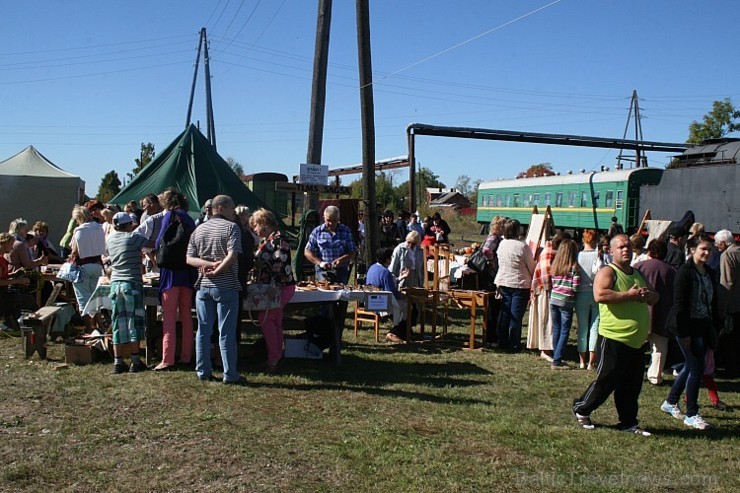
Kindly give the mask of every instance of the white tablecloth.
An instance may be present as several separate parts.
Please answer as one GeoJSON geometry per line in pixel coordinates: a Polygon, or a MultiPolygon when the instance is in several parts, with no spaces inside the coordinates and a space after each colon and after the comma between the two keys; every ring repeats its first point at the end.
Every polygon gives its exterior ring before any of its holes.
{"type": "MultiPolygon", "coordinates": [[[[289,304],[312,303],[346,301],[357,301],[366,302],[369,294],[384,294],[388,296],[392,304],[396,301],[391,292],[377,291],[369,291],[339,290],[335,291],[323,290],[306,290],[296,289],[295,293],[289,304]]],[[[109,297],[110,287],[106,278],[101,278],[98,283],[96,289],[82,311],[82,315],[93,315],[104,308],[111,309],[112,305],[109,297]]],[[[144,291],[144,302],[146,306],[159,306],[158,288],[145,284],[144,291]]]]}
{"type": "MultiPolygon", "coordinates": [[[[88,315],[93,316],[102,309],[112,309],[112,304],[109,297],[110,291],[110,285],[107,278],[101,276],[95,289],[88,302],[82,310],[82,315],[88,315]]],[[[144,302],[145,306],[160,306],[158,294],[158,289],[148,284],[144,284],[144,302]]]]}

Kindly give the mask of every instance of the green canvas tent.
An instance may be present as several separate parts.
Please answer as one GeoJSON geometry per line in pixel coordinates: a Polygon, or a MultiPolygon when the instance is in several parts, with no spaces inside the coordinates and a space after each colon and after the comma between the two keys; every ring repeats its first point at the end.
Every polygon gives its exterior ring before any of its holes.
{"type": "MultiPolygon", "coordinates": [[[[122,206],[132,200],[138,201],[148,193],[158,194],[169,187],[176,187],[187,197],[190,204],[190,214],[197,217],[206,200],[220,194],[229,195],[237,205],[247,205],[252,211],[262,207],[269,209],[240,179],[226,162],[209,143],[206,137],[192,124],[150,163],[134,177],[128,185],[109,202],[122,206]]],[[[276,215],[281,226],[283,221],[276,215]]]]}

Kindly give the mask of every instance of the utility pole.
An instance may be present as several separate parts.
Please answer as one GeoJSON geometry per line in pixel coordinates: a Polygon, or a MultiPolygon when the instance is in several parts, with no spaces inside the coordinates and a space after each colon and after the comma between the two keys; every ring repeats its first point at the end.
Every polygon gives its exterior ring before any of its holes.
{"type": "Polygon", "coordinates": [[[369,0],[356,0],[356,8],[359,72],[362,132],[363,199],[366,207],[365,220],[365,230],[366,260],[368,264],[374,261],[378,243],[379,227],[375,186],[375,145],[373,89],[370,36],[369,0]]]}
{"type": "MultiPolygon", "coordinates": [[[[307,158],[306,164],[321,164],[326,95],[326,86],[328,59],[331,20],[332,0],[318,0],[318,6],[317,23],[314,60],[312,90],[307,158]]],[[[305,193],[304,209],[318,209],[318,193],[305,193]]]]}
{"type": "MultiPolygon", "coordinates": [[[[630,121],[634,113],[635,125],[635,141],[642,141],[643,137],[641,125],[641,119],[637,91],[633,89],[627,121],[623,135],[623,139],[626,139],[630,121]]],[[[647,161],[646,157],[642,155],[642,149],[638,144],[635,148],[635,168],[647,167],[647,161]]],[[[622,155],[623,149],[620,149],[617,161],[616,169],[622,169],[623,166],[621,162],[623,158],[622,155]]],[[[624,158],[625,160],[629,160],[628,158],[624,158]]]]}
{"type": "Polygon", "coordinates": [[[200,32],[195,65],[188,107],[185,127],[187,128],[191,122],[192,111],[194,98],[194,94],[196,85],[200,59],[201,53],[201,49],[205,32],[205,28],[202,28],[200,32]]]}
{"type": "Polygon", "coordinates": [[[204,66],[205,78],[206,96],[207,118],[208,141],[216,151],[216,143],[215,128],[211,92],[211,80],[209,64],[210,60],[208,52],[208,45],[206,33],[206,29],[202,28],[202,37],[204,53],[204,66]]]}

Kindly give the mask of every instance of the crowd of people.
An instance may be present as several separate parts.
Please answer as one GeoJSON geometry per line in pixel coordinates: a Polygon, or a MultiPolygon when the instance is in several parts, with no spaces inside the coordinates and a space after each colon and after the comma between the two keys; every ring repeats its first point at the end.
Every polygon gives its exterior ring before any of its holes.
{"type": "MultiPolygon", "coordinates": [[[[21,310],[37,310],[35,298],[23,290],[29,283],[28,277],[20,275],[49,263],[69,262],[81,271],[80,279],[72,284],[78,313],[82,315],[103,274],[109,276],[110,288],[112,337],[114,357],[113,370],[115,374],[144,371],[148,368],[140,355],[140,346],[145,334],[144,274],[155,271],[159,273],[158,287],[162,311],[162,361],[152,369],[156,371],[171,370],[183,365],[189,366],[195,357],[195,372],[200,380],[212,380],[211,335],[217,328],[224,384],[242,381],[237,368],[237,339],[244,289],[248,283],[277,283],[282,289],[281,308],[255,314],[267,346],[267,371],[276,371],[282,357],[282,307],[290,301],[295,283],[290,262],[290,246],[280,235],[277,220],[271,212],[263,209],[252,212],[245,206],[236,206],[228,196],[220,195],[208,200],[199,219],[195,221],[190,217],[188,199],[178,190],[168,189],[158,195],[150,194],[122,208],[92,200],[73,208],[70,221],[57,250],[48,238],[48,224],[39,221],[31,229],[26,221],[18,219],[10,223],[10,233],[0,233],[0,308],[4,324],[11,330],[18,330],[21,310]],[[182,331],[181,346],[178,352],[176,330],[179,321],[182,331]],[[191,314],[195,305],[198,323],[196,334],[191,314]]],[[[85,332],[108,329],[105,317],[83,315],[85,332]]]]}
{"type": "MultiPolygon", "coordinates": [[[[710,427],[699,414],[698,395],[702,383],[708,390],[712,407],[728,409],[719,397],[713,375],[717,366],[737,377],[740,350],[740,249],[729,230],[718,231],[711,240],[697,222],[688,232],[678,226],[646,244],[642,234],[626,235],[615,221],[609,229],[615,234],[598,237],[595,230],[580,231],[576,242],[567,232],[557,232],[535,252],[522,241],[523,229],[519,221],[498,216],[491,221],[490,234],[480,249],[488,262],[480,274],[480,286],[496,295],[489,305],[487,345],[511,352],[533,349],[556,370],[580,369],[597,372],[592,384],[573,404],[573,413],[583,429],[593,429],[590,416],[613,392],[622,430],[643,435],[649,434],[637,425],[637,401],[644,377],[643,346],[648,343],[651,355],[646,378],[651,385],[661,385],[666,371],[677,375],[660,409],[700,431],[710,427]],[[567,345],[575,317],[577,361],[568,361],[567,345]],[[529,312],[527,338],[522,342],[523,318],[529,312]],[[685,394],[686,410],[681,409],[680,397],[685,394]]],[[[109,276],[115,374],[147,370],[139,349],[144,335],[143,274],[158,270],[163,329],[162,360],[153,370],[165,371],[194,362],[198,379],[214,380],[210,351],[215,327],[226,385],[242,381],[236,362],[243,304],[249,284],[270,284],[279,292],[279,307],[259,312],[256,322],[265,337],[267,372],[277,372],[283,355],[283,310],[294,294],[296,279],[292,269],[290,244],[280,234],[277,218],[267,209],[252,211],[222,194],[208,200],[196,222],[190,217],[188,199],[176,189],[167,189],[159,195],[150,194],[120,210],[93,200],[74,208],[66,231],[57,249],[49,239],[48,224],[13,220],[7,233],[0,234],[0,308],[6,326],[17,328],[20,310],[35,309],[35,299],[22,290],[29,280],[16,274],[54,262],[70,261],[82,271],[81,281],[73,283],[77,305],[82,313],[104,272],[109,276]],[[181,323],[182,341],[177,360],[176,321],[181,323]],[[194,305],[197,313],[197,333],[190,314],[194,305]]],[[[388,342],[403,342],[407,335],[403,288],[424,287],[427,270],[422,245],[449,242],[450,227],[437,213],[419,222],[418,214],[385,212],[380,222],[381,244],[375,263],[368,269],[366,283],[393,293],[396,300],[388,342]]],[[[339,220],[339,208],[327,206],[321,223],[309,235],[303,255],[315,268],[316,279],[347,284],[357,249],[354,233],[339,220]]],[[[87,331],[105,321],[86,315],[83,319],[87,331]]],[[[411,325],[415,324],[416,310],[413,306],[411,325]]]]}
{"type": "MultiPolygon", "coordinates": [[[[411,213],[407,211],[399,212],[394,222],[394,213],[390,210],[385,210],[381,216],[380,225],[380,247],[394,247],[405,240],[407,234],[413,231],[418,233],[420,244],[429,245],[449,243],[449,236],[451,232],[451,228],[438,212],[426,217],[420,222],[418,213],[411,213]]],[[[360,233],[364,235],[364,214],[359,217],[360,233]]]]}
{"type": "Polygon", "coordinates": [[[489,327],[497,326],[498,341],[488,340],[490,344],[511,352],[520,352],[523,316],[529,306],[529,318],[526,348],[535,350],[557,370],[576,368],[576,364],[565,361],[565,350],[575,312],[578,368],[598,372],[593,382],[580,398],[574,401],[573,412],[582,428],[593,429],[589,415],[614,393],[621,429],[643,435],[650,434],[639,428],[637,420],[637,400],[645,374],[643,346],[648,343],[651,353],[647,377],[649,384],[662,385],[664,372],[673,371],[676,377],[661,409],[691,427],[702,430],[710,427],[699,414],[698,389],[702,383],[707,387],[712,407],[722,410],[729,409],[719,398],[713,375],[717,367],[723,367],[729,377],[737,377],[740,354],[740,338],[736,329],[740,313],[740,249],[729,230],[716,232],[713,240],[704,234],[703,226],[696,222],[688,232],[677,226],[668,231],[666,240],[654,238],[645,246],[645,238],[639,234],[628,236],[615,227],[615,236],[605,235],[598,239],[594,230],[581,231],[579,245],[564,231],[546,241],[536,260],[530,248],[522,241],[519,222],[498,216],[490,223],[490,234],[482,248],[490,263],[484,278],[492,279],[487,288],[497,293],[489,313],[489,327]],[[685,392],[686,412],[681,410],[679,399],[685,392]],[[669,360],[677,363],[671,368],[666,366],[669,360]]]}

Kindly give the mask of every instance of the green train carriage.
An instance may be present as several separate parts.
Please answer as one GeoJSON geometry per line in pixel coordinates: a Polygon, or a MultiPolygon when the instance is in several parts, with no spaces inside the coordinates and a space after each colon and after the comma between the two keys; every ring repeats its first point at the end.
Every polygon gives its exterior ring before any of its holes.
{"type": "Polygon", "coordinates": [[[528,225],[535,204],[542,213],[548,204],[552,210],[555,226],[559,228],[586,228],[604,230],[608,228],[614,215],[627,231],[637,228],[642,217],[640,207],[640,188],[644,185],[657,185],[664,170],[656,168],[637,168],[620,170],[482,182],[478,188],[477,221],[482,224],[488,224],[495,215],[502,215],[519,220],[523,224],[528,225]]]}

